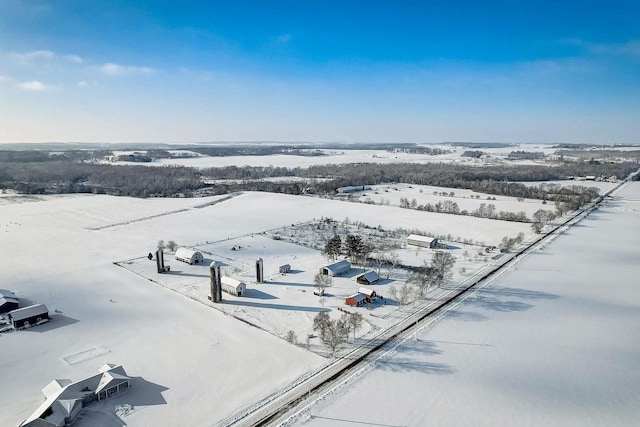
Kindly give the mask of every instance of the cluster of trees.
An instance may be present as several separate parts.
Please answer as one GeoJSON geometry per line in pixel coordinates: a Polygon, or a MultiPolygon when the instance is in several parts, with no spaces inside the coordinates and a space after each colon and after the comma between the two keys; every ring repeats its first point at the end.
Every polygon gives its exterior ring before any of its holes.
{"type": "Polygon", "coordinates": [[[479,150],[467,150],[462,153],[461,157],[479,158],[483,155],[485,154],[485,153],[479,150]]]}
{"type": "Polygon", "coordinates": [[[481,203],[479,208],[470,212],[466,210],[461,210],[456,202],[448,200],[438,202],[434,204],[427,203],[420,206],[414,198],[411,202],[406,198],[400,198],[400,207],[405,208],[431,212],[473,216],[482,218],[497,219],[508,221],[523,222],[528,222],[529,220],[524,210],[516,213],[504,211],[497,212],[496,205],[481,203]]]}
{"type": "Polygon", "coordinates": [[[520,232],[515,238],[512,238],[507,236],[503,237],[503,238],[499,246],[500,252],[509,252],[515,246],[521,243],[524,239],[524,233],[520,232]]]}
{"type": "Polygon", "coordinates": [[[322,253],[330,260],[334,260],[343,255],[347,256],[355,264],[363,264],[372,249],[360,236],[348,234],[343,241],[340,236],[336,234],[328,240],[322,253]]]}
{"type": "Polygon", "coordinates": [[[545,158],[545,154],[542,152],[515,151],[514,151],[509,153],[508,158],[512,160],[536,160],[545,158]]]}
{"type": "Polygon", "coordinates": [[[199,172],[193,168],[170,166],[154,168],[134,165],[120,166],[61,160],[54,160],[45,162],[18,163],[14,162],[0,163],[0,188],[11,188],[27,194],[84,193],[89,193],[132,196],[136,197],[188,195],[204,187],[199,172]]]}
{"type": "Polygon", "coordinates": [[[320,338],[323,344],[329,348],[333,354],[347,342],[351,331],[353,331],[354,340],[357,330],[361,328],[364,321],[363,316],[359,313],[350,313],[344,312],[339,319],[332,320],[327,312],[319,312],[313,320],[313,330],[318,332],[320,338]]]}
{"type": "MultiPolygon", "coordinates": [[[[414,269],[407,282],[415,285],[417,290],[416,297],[422,298],[434,287],[439,287],[451,280],[455,263],[455,258],[451,253],[444,251],[436,251],[429,265],[425,259],[423,266],[414,269]]],[[[399,296],[401,300],[406,293],[401,290],[399,296]]]]}

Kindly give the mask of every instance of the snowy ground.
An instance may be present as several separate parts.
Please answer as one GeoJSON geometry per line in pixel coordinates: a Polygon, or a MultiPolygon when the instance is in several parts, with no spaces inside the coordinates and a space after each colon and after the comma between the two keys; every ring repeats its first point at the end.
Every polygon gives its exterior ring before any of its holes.
{"type": "Polygon", "coordinates": [[[616,194],[615,198],[542,249],[524,259],[492,283],[473,294],[433,326],[405,342],[389,357],[376,363],[373,369],[313,408],[307,426],[326,426],[354,424],[395,426],[434,425],[459,426],[586,426],[636,426],[640,412],[640,371],[637,364],[640,359],[640,286],[637,279],[640,274],[640,251],[637,244],[640,209],[640,183],[632,183],[616,194]]]}
{"type": "MultiPolygon", "coordinates": [[[[489,245],[497,245],[502,237],[531,232],[526,224],[415,211],[391,206],[368,205],[310,197],[252,192],[227,196],[187,199],[139,199],[93,195],[37,196],[0,195],[0,219],[2,288],[14,290],[24,303],[45,303],[53,316],[50,323],[28,330],[0,334],[0,425],[16,426],[43,401],[40,390],[54,378],[68,378],[75,381],[96,373],[103,362],[122,364],[134,380],[131,391],[90,408],[80,425],[105,426],[127,425],[132,426],[171,425],[206,426],[270,394],[325,363],[326,359],[282,339],[283,334],[292,328],[302,339],[311,316],[323,309],[335,310],[342,297],[356,288],[352,275],[339,279],[324,305],[312,293],[312,276],[324,261],[317,251],[289,242],[270,239],[260,233],[329,216],[338,220],[345,218],[386,229],[420,229],[435,235],[451,234],[489,245]],[[153,263],[144,258],[160,240],[174,240],[181,245],[202,249],[210,259],[227,259],[230,272],[249,279],[256,256],[264,258],[267,284],[253,286],[248,299],[226,297],[227,302],[216,310],[206,299],[208,284],[206,267],[179,264],[168,255],[173,273],[158,280],[153,263]],[[286,276],[277,276],[276,267],[289,262],[296,271],[286,276]],[[235,317],[250,321],[261,329],[246,324],[235,317]],[[241,250],[231,251],[228,244],[240,246],[241,250]],[[124,269],[114,262],[130,263],[124,269]]],[[[416,266],[429,257],[429,250],[411,250],[400,254],[416,266]]],[[[460,259],[456,267],[468,265],[467,275],[482,264],[460,259]]],[[[362,335],[384,324],[370,321],[361,331],[362,335]]],[[[382,306],[375,309],[382,319],[394,309],[382,306]]],[[[456,269],[456,278],[465,276],[456,269]]]]}
{"type": "MultiPolygon", "coordinates": [[[[17,426],[44,400],[40,390],[54,378],[78,380],[94,374],[104,362],[122,364],[130,375],[137,378],[130,392],[89,409],[113,416],[117,408],[134,408],[120,413],[120,421],[132,426],[169,425],[209,426],[229,414],[260,399],[324,363],[326,359],[291,344],[276,336],[252,327],[196,299],[174,292],[113,263],[140,258],[153,251],[158,240],[174,240],[181,244],[224,252],[225,247],[213,248],[211,244],[229,239],[251,239],[251,234],[323,217],[344,217],[389,228],[420,228],[436,234],[456,233],[487,244],[497,244],[502,237],[528,231],[528,225],[413,211],[390,206],[372,206],[317,198],[261,193],[247,193],[237,195],[190,199],[139,199],[93,195],[20,197],[10,193],[1,195],[0,223],[3,288],[14,290],[24,303],[45,303],[52,314],[52,322],[29,330],[0,334],[0,408],[0,425],[17,426]]],[[[275,306],[312,307],[305,316],[323,306],[308,293],[311,276],[299,280],[293,273],[279,284],[269,283],[256,295],[261,315],[254,316],[256,307],[240,308],[265,330],[281,321],[283,325],[293,324],[299,311],[275,306]],[[259,298],[268,294],[278,297],[281,293],[283,302],[259,298]],[[304,299],[287,303],[285,293],[304,299]]],[[[296,255],[311,262],[292,266],[311,274],[323,259],[302,246],[265,247],[272,241],[262,237],[264,247],[249,256],[263,255],[268,275],[284,260],[296,255]],[[282,255],[268,259],[271,249],[282,255]]],[[[356,287],[349,276],[336,286],[336,294],[356,287]]],[[[416,262],[421,254],[415,250],[416,262]]]]}
{"type": "MultiPolygon", "coordinates": [[[[478,148],[488,155],[480,159],[460,156],[465,152],[476,148],[454,147],[447,144],[439,144],[426,146],[430,148],[436,148],[450,151],[449,153],[440,155],[418,154],[399,152],[391,152],[384,150],[362,150],[322,149],[323,156],[270,155],[266,156],[233,156],[217,157],[201,156],[188,158],[161,159],[148,163],[117,162],[121,164],[140,164],[150,166],[177,165],[201,168],[232,166],[252,166],[297,167],[308,167],[316,165],[357,163],[378,163],[382,164],[397,163],[428,163],[433,162],[460,163],[480,166],[490,164],[500,164],[507,162],[506,157],[513,151],[533,151],[551,154],[557,150],[548,145],[532,145],[526,144],[516,145],[504,148],[478,148]]],[[[545,164],[537,161],[517,161],[516,164],[545,164]]]]}

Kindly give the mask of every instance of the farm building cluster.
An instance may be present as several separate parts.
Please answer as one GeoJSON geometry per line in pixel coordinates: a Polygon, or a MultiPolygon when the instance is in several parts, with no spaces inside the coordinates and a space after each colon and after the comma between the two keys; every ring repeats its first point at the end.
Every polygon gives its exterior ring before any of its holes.
{"type": "Polygon", "coordinates": [[[0,288],[0,314],[6,314],[8,326],[4,326],[0,328],[0,332],[7,331],[13,329],[17,330],[29,328],[33,326],[40,325],[49,321],[49,313],[47,307],[43,304],[34,304],[20,308],[18,297],[11,291],[0,288]]]}

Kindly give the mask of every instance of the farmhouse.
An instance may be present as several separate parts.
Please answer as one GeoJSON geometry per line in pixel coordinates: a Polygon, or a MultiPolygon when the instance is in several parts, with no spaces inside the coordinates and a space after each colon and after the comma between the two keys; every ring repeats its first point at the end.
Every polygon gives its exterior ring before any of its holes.
{"type": "Polygon", "coordinates": [[[184,262],[190,264],[190,265],[197,264],[204,262],[204,258],[201,252],[182,247],[176,251],[175,258],[176,260],[184,262]]]}
{"type": "Polygon", "coordinates": [[[49,320],[49,315],[47,307],[43,304],[36,304],[30,306],[14,310],[8,313],[9,320],[12,326],[16,329],[28,328],[40,322],[45,322],[49,320]]]}
{"type": "Polygon", "coordinates": [[[238,296],[242,296],[246,291],[246,285],[245,283],[227,276],[223,276],[221,279],[222,290],[230,294],[238,296]]]}
{"type": "Polygon", "coordinates": [[[290,272],[291,268],[292,267],[288,264],[286,264],[279,267],[279,273],[284,274],[290,272]]]}
{"type": "Polygon", "coordinates": [[[374,271],[368,271],[356,278],[357,283],[365,285],[370,285],[375,283],[379,281],[380,279],[379,275],[374,271]]]}
{"type": "Polygon", "coordinates": [[[106,364],[99,369],[100,374],[75,382],[65,379],[54,380],[42,389],[46,400],[19,427],[61,427],[71,425],[81,410],[89,403],[95,401],[100,401],[129,389],[130,385],[130,380],[122,366],[106,364]]]}
{"type": "Polygon", "coordinates": [[[367,301],[366,295],[360,293],[356,293],[346,298],[345,301],[346,304],[352,306],[359,306],[363,304],[367,301]]]}
{"type": "Polygon", "coordinates": [[[18,300],[15,294],[11,291],[3,289],[0,289],[0,313],[5,313],[19,308],[19,304],[18,300]]]}
{"type": "Polygon", "coordinates": [[[346,260],[342,260],[337,262],[324,266],[319,269],[319,272],[324,275],[332,276],[333,277],[348,272],[351,268],[350,262],[346,260]]]}
{"type": "Polygon", "coordinates": [[[376,292],[373,290],[368,288],[362,287],[358,288],[358,293],[364,295],[366,299],[367,302],[371,302],[375,300],[378,296],[376,292]]]}
{"type": "Polygon", "coordinates": [[[412,234],[407,237],[407,244],[410,245],[434,249],[438,246],[438,240],[435,238],[420,235],[412,234]]]}

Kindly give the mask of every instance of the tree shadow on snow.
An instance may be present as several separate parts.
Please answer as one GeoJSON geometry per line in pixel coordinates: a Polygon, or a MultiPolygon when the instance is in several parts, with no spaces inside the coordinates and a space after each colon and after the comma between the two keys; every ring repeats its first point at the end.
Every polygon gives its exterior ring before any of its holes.
{"type": "Polygon", "coordinates": [[[403,359],[396,357],[392,359],[386,360],[381,360],[376,362],[376,367],[383,370],[393,372],[415,372],[427,374],[438,374],[442,375],[447,374],[452,374],[456,372],[454,368],[448,365],[440,363],[422,361],[403,359]]]}
{"type": "Polygon", "coordinates": [[[488,295],[498,297],[508,297],[519,298],[527,300],[538,300],[543,299],[547,300],[560,298],[558,295],[545,292],[526,289],[495,286],[479,289],[476,294],[481,295],[488,295]]]}
{"type": "Polygon", "coordinates": [[[469,311],[453,310],[449,310],[446,314],[447,318],[459,320],[464,321],[483,321],[488,319],[488,317],[482,314],[474,312],[469,311]]]}
{"type": "Polygon", "coordinates": [[[474,305],[486,309],[502,312],[516,312],[525,311],[533,307],[533,305],[513,300],[505,301],[495,297],[483,295],[479,295],[477,296],[473,296],[466,300],[468,304],[474,305]]]}

